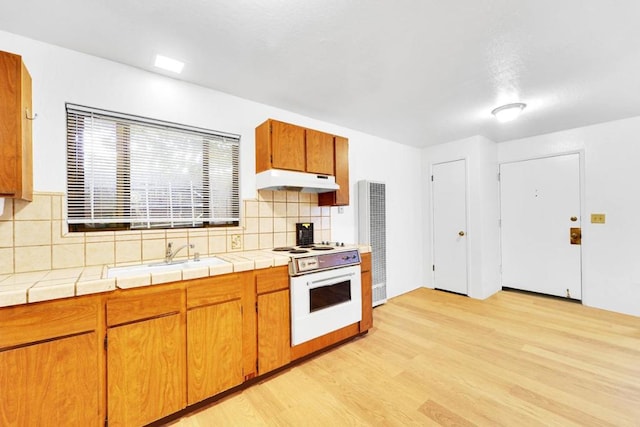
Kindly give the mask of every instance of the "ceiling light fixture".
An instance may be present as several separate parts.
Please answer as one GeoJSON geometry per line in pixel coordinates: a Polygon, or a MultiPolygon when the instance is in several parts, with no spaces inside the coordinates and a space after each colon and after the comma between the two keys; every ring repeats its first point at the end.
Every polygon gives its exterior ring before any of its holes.
{"type": "Polygon", "coordinates": [[[179,74],[181,73],[184,66],[184,63],[168,57],[160,55],[156,55],[155,66],[159,68],[179,74]]]}
{"type": "Polygon", "coordinates": [[[496,117],[496,119],[501,122],[507,122],[516,119],[524,109],[527,105],[523,103],[512,103],[505,105],[495,108],[491,113],[496,117]]]}

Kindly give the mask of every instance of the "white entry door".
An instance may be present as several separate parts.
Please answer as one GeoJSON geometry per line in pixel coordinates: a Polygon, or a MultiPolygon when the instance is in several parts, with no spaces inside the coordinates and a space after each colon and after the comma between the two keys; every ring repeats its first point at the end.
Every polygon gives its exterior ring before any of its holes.
{"type": "Polygon", "coordinates": [[[435,288],[467,295],[467,251],[466,188],[466,160],[458,160],[452,162],[442,163],[433,165],[432,189],[433,201],[433,214],[434,284],[435,288]]]}
{"type": "Polygon", "coordinates": [[[579,235],[581,224],[580,199],[580,161],[578,153],[552,157],[500,164],[501,213],[502,286],[552,295],[581,299],[581,245],[571,243],[571,234],[579,235]]]}

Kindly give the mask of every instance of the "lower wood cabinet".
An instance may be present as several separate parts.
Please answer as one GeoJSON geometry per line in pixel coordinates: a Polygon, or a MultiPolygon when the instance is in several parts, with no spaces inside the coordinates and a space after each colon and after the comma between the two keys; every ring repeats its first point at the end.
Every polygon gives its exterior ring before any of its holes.
{"type": "MultiPolygon", "coordinates": [[[[263,375],[288,364],[294,359],[290,342],[290,301],[288,267],[282,266],[168,284],[116,291],[106,294],[57,300],[0,309],[0,426],[31,425],[99,426],[139,426],[153,422],[236,386],[258,375],[263,375]]],[[[371,283],[366,254],[363,258],[363,318],[359,331],[371,328],[371,303],[365,289],[371,283]]],[[[340,331],[342,339],[358,334],[357,324],[356,330],[340,331]]]]}
{"type": "Polygon", "coordinates": [[[0,309],[0,425],[5,426],[96,426],[104,424],[102,366],[102,334],[100,330],[100,300],[92,297],[81,298],[10,307],[0,309]]]}
{"type": "Polygon", "coordinates": [[[98,364],[96,348],[96,332],[91,332],[74,336],[26,346],[0,352],[0,425],[5,426],[23,425],[28,426],[62,425],[69,426],[100,426],[98,395],[99,386],[97,373],[98,364]]]}
{"type": "Polygon", "coordinates": [[[372,300],[372,283],[371,260],[371,253],[363,253],[361,256],[361,286],[362,292],[362,318],[359,326],[360,332],[368,331],[373,325],[372,300]]]}
{"type": "Polygon", "coordinates": [[[243,362],[243,288],[242,284],[246,274],[233,274],[196,280],[187,284],[187,398],[189,406],[240,384],[244,381],[243,362]]]}
{"type": "Polygon", "coordinates": [[[258,376],[288,364],[291,360],[290,333],[290,303],[288,270],[286,266],[256,271],[257,312],[258,376]]]}
{"type": "Polygon", "coordinates": [[[185,353],[184,306],[183,290],[179,288],[173,288],[152,292],[142,288],[123,292],[118,296],[107,300],[107,388],[108,426],[140,426],[164,417],[180,410],[186,406],[186,376],[185,353]]]}

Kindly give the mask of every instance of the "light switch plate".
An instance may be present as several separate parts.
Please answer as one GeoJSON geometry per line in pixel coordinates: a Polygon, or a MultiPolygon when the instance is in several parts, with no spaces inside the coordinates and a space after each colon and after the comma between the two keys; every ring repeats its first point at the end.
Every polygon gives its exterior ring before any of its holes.
{"type": "Polygon", "coordinates": [[[591,216],[591,223],[598,224],[604,224],[605,222],[606,217],[604,213],[592,213],[591,216]]]}

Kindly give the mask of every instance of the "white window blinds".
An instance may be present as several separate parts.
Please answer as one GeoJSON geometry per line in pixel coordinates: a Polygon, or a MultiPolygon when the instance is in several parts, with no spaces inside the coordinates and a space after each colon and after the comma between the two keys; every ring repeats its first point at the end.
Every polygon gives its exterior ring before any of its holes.
{"type": "Polygon", "coordinates": [[[67,104],[67,198],[68,220],[71,230],[200,227],[210,225],[237,225],[239,218],[239,140],[238,136],[75,105],[67,104]]]}

